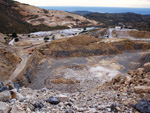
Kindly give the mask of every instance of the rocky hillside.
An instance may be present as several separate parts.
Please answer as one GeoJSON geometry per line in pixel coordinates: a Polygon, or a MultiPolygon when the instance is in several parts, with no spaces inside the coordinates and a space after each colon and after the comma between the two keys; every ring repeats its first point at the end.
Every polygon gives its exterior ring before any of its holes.
{"type": "Polygon", "coordinates": [[[41,31],[45,30],[62,29],[70,27],[84,26],[88,26],[92,25],[93,26],[97,24],[97,22],[87,19],[82,16],[61,11],[57,11],[47,10],[21,3],[13,1],[14,0],[0,0],[0,23],[1,27],[0,28],[0,32],[5,33],[10,33],[14,32],[25,33],[38,31],[43,30],[41,31]]]}
{"type": "Polygon", "coordinates": [[[13,49],[5,45],[0,42],[0,79],[1,81],[8,80],[10,76],[16,68],[17,64],[19,64],[21,60],[18,56],[15,55],[17,54],[13,54],[17,52],[13,49]]]}
{"type": "Polygon", "coordinates": [[[18,51],[14,48],[13,48],[5,43],[4,37],[6,37],[5,35],[0,33],[0,80],[3,81],[8,80],[10,76],[16,68],[17,64],[19,64],[21,62],[21,58],[20,60],[19,56],[17,56],[17,52],[15,51],[18,51]]]}

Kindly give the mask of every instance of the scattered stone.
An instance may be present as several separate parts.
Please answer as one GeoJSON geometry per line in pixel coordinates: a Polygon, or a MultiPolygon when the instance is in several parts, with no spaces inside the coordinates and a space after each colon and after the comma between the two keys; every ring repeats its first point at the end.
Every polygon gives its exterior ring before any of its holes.
{"type": "Polygon", "coordinates": [[[73,99],[70,99],[71,102],[75,102],[77,100],[73,99]]]}
{"type": "Polygon", "coordinates": [[[74,111],[70,110],[65,110],[65,113],[74,113],[74,111]]]}
{"type": "Polygon", "coordinates": [[[73,106],[73,109],[79,112],[84,112],[88,110],[85,108],[80,108],[76,106],[73,106]]]}
{"type": "Polygon", "coordinates": [[[3,82],[0,81],[0,89],[3,85],[4,86],[3,82]]]}
{"type": "Polygon", "coordinates": [[[65,104],[65,105],[71,107],[72,105],[72,104],[68,102],[66,103],[65,104]]]}
{"type": "Polygon", "coordinates": [[[2,92],[8,90],[8,88],[4,86],[3,86],[1,87],[0,88],[0,92],[2,92]]]}
{"type": "Polygon", "coordinates": [[[98,111],[94,108],[90,108],[89,111],[89,112],[94,113],[98,111]]]}
{"type": "Polygon", "coordinates": [[[139,94],[142,93],[150,93],[150,86],[135,86],[134,88],[134,92],[139,94]]]}
{"type": "Polygon", "coordinates": [[[119,108],[117,103],[113,104],[110,106],[112,112],[116,112],[122,110],[120,109],[119,108]],[[116,108],[117,108],[117,109],[116,110],[116,108]],[[119,109],[119,110],[118,111],[118,109],[119,109]]]}
{"type": "Polygon", "coordinates": [[[97,110],[102,110],[106,109],[106,106],[102,105],[98,105],[100,106],[97,106],[97,110]]]}
{"type": "Polygon", "coordinates": [[[24,98],[18,91],[17,93],[17,89],[13,89],[11,90],[12,98],[16,99],[20,101],[23,101],[24,99],[24,98]]]}
{"type": "Polygon", "coordinates": [[[8,107],[10,106],[3,102],[0,102],[0,113],[9,113],[11,108],[12,107],[8,107]]]}
{"type": "Polygon", "coordinates": [[[11,95],[10,91],[2,91],[4,92],[0,92],[0,101],[7,102],[11,99],[11,95]]]}
{"type": "Polygon", "coordinates": [[[59,94],[61,95],[56,96],[56,98],[57,98],[61,101],[59,102],[64,102],[69,101],[69,97],[65,95],[59,94]]]}
{"type": "Polygon", "coordinates": [[[118,107],[116,107],[114,108],[118,111],[120,111],[122,110],[118,107]]]}
{"type": "Polygon", "coordinates": [[[111,108],[106,108],[108,112],[111,112],[111,108]]]}
{"type": "Polygon", "coordinates": [[[46,92],[47,90],[47,88],[42,88],[41,90],[42,92],[46,92]]]}
{"type": "Polygon", "coordinates": [[[49,102],[51,104],[55,105],[59,104],[60,100],[58,98],[51,96],[53,97],[51,97],[46,101],[49,102]]]}
{"type": "Polygon", "coordinates": [[[19,84],[13,83],[12,81],[8,83],[10,84],[8,85],[9,89],[9,90],[16,89],[17,89],[17,92],[21,92],[19,90],[20,85],[19,87],[19,84]]]}
{"type": "Polygon", "coordinates": [[[10,113],[26,113],[20,106],[16,105],[14,105],[11,110],[10,113]]]}
{"type": "Polygon", "coordinates": [[[38,102],[34,104],[34,108],[35,106],[34,111],[38,111],[43,107],[45,106],[40,102],[38,102]]]}
{"type": "Polygon", "coordinates": [[[8,102],[11,103],[17,102],[16,101],[16,99],[12,99],[8,102]]]}
{"type": "Polygon", "coordinates": [[[150,72],[150,62],[149,62],[145,64],[144,63],[143,69],[144,67],[144,72],[150,72]]]}
{"type": "Polygon", "coordinates": [[[30,113],[31,112],[30,108],[27,107],[26,110],[27,113],[30,113]]]}
{"type": "Polygon", "coordinates": [[[150,113],[150,103],[145,99],[141,99],[138,103],[134,105],[135,108],[142,113],[150,113]]]}

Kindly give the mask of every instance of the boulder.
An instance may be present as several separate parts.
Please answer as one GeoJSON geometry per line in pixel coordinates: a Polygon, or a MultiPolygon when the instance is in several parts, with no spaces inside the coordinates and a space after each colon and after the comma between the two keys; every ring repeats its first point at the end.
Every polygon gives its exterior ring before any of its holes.
{"type": "Polygon", "coordinates": [[[56,105],[60,103],[60,100],[58,98],[51,96],[53,97],[51,97],[46,101],[49,102],[51,104],[56,105]]]}
{"type": "Polygon", "coordinates": [[[137,71],[137,75],[141,76],[143,73],[144,69],[142,68],[138,68],[137,71]]]}
{"type": "Polygon", "coordinates": [[[19,91],[19,86],[20,88],[19,84],[13,83],[12,81],[8,83],[10,84],[8,86],[10,90],[15,89],[16,89],[18,93],[19,91]]]}
{"type": "Polygon", "coordinates": [[[142,93],[150,93],[150,86],[135,86],[134,88],[134,92],[139,94],[142,93]]]}
{"type": "Polygon", "coordinates": [[[8,88],[4,86],[3,86],[1,87],[0,88],[0,92],[2,92],[8,90],[8,88]]]}
{"type": "Polygon", "coordinates": [[[150,113],[150,103],[145,99],[141,99],[138,103],[134,105],[135,109],[136,109],[142,113],[150,113]]]}
{"type": "Polygon", "coordinates": [[[0,102],[0,113],[9,113],[11,108],[12,107],[8,107],[10,106],[3,102],[0,102]]]}
{"type": "Polygon", "coordinates": [[[150,72],[150,62],[146,63],[145,63],[143,67],[144,68],[144,72],[150,72]]]}
{"type": "Polygon", "coordinates": [[[22,96],[23,95],[18,92],[17,93],[17,89],[13,89],[11,90],[12,96],[13,97],[11,98],[16,99],[20,101],[23,101],[24,99],[24,97],[22,96]]]}
{"type": "Polygon", "coordinates": [[[26,113],[20,106],[16,105],[14,105],[11,110],[10,113],[26,113]]]}
{"type": "Polygon", "coordinates": [[[65,95],[59,94],[61,95],[57,95],[56,98],[58,98],[61,102],[65,102],[69,100],[69,97],[65,95]]]}
{"type": "Polygon", "coordinates": [[[40,102],[38,102],[34,104],[34,111],[38,111],[43,107],[45,106],[40,102]]]}
{"type": "Polygon", "coordinates": [[[42,88],[41,90],[42,92],[46,92],[47,90],[47,88],[42,88]]]}
{"type": "Polygon", "coordinates": [[[5,92],[0,92],[0,101],[7,102],[11,99],[11,95],[10,91],[3,91],[5,92]]]}

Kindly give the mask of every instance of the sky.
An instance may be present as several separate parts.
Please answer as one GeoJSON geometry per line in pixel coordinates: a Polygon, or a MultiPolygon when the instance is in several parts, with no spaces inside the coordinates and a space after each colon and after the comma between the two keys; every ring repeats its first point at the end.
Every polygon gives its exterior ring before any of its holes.
{"type": "Polygon", "coordinates": [[[126,7],[141,8],[150,8],[150,0],[16,0],[14,1],[18,1],[22,3],[26,3],[31,5],[40,6],[89,6],[104,7],[126,7]]]}

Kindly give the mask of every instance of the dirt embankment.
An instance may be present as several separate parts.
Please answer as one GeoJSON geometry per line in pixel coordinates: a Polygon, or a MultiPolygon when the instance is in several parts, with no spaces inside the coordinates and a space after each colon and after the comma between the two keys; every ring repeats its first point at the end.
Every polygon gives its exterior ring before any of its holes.
{"type": "Polygon", "coordinates": [[[102,28],[97,30],[93,30],[89,32],[88,31],[88,35],[94,36],[96,38],[103,38],[105,36],[103,35],[108,35],[108,29],[106,28],[102,28]]]}
{"type": "Polygon", "coordinates": [[[113,31],[113,37],[122,37],[120,36],[124,37],[128,37],[131,36],[129,37],[140,38],[145,38],[150,39],[150,32],[146,31],[135,31],[131,30],[133,31],[113,31]]]}
{"type": "Polygon", "coordinates": [[[150,38],[150,32],[144,31],[130,31],[129,33],[131,37],[138,38],[150,38]]]}
{"type": "Polygon", "coordinates": [[[19,64],[21,61],[21,59],[17,56],[11,52],[6,49],[4,49],[0,48],[0,80],[3,81],[8,80],[8,79],[16,68],[17,64],[19,64]]]}
{"type": "Polygon", "coordinates": [[[97,39],[91,36],[83,35],[79,36],[78,36],[66,39],[56,40],[58,41],[53,41],[48,45],[44,46],[38,50],[42,53],[42,54],[51,57],[78,57],[98,55],[105,55],[118,54],[122,52],[123,51],[127,50],[131,50],[150,49],[150,43],[146,42],[138,41],[132,41],[128,39],[124,39],[120,38],[121,39],[116,38],[106,39],[97,39]]]}
{"type": "Polygon", "coordinates": [[[40,61],[41,61],[43,57],[39,52],[35,50],[35,51],[32,55],[28,61],[26,65],[22,71],[19,75],[15,80],[15,82],[20,84],[22,86],[26,85],[27,87],[29,83],[31,83],[32,80],[34,76],[34,75],[36,72],[38,68],[39,65],[40,67],[40,61]]]}

